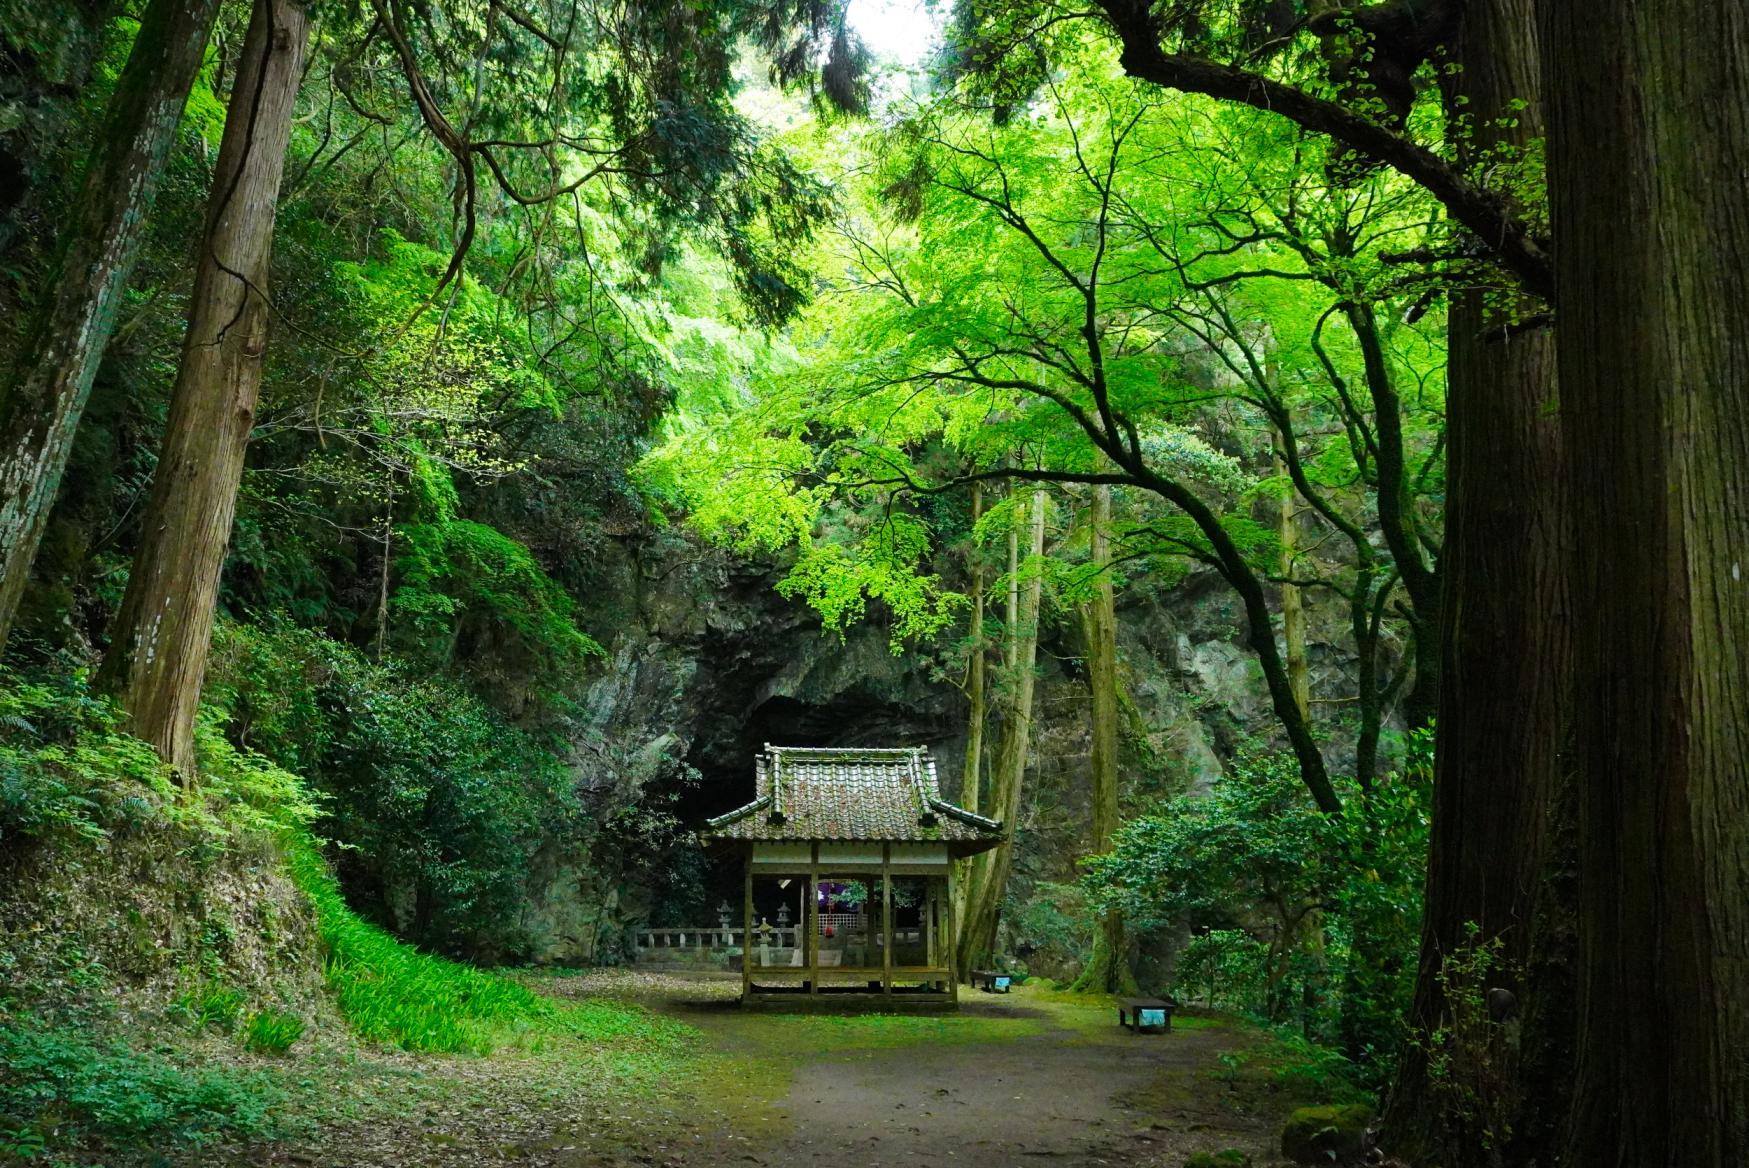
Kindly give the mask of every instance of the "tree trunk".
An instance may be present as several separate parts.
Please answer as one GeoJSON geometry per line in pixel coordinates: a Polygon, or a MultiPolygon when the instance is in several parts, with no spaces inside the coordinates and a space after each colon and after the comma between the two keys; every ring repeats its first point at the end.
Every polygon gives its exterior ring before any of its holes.
{"type": "MultiPolygon", "coordinates": [[[[1108,485],[1095,486],[1090,517],[1091,564],[1097,571],[1093,598],[1081,610],[1086,638],[1090,695],[1091,753],[1092,855],[1109,852],[1119,821],[1119,703],[1114,585],[1111,577],[1110,530],[1112,511],[1112,488],[1108,485]]],[[[1136,982],[1130,967],[1123,917],[1118,912],[1107,912],[1098,921],[1088,965],[1072,985],[1074,990],[1094,992],[1136,992],[1136,982]]]]}
{"type": "MultiPolygon", "coordinates": [[[[968,636],[970,644],[967,687],[969,705],[967,743],[961,783],[960,804],[968,810],[978,812],[981,797],[983,744],[986,718],[987,671],[986,653],[984,643],[985,582],[984,563],[974,543],[970,566],[971,611],[968,636]]],[[[982,485],[975,483],[972,488],[972,520],[974,528],[982,515],[982,485]]]]}
{"type": "Polygon", "coordinates": [[[267,289],[276,206],[308,27],[306,9],[291,0],[256,0],[234,86],[215,173],[187,330],[164,439],[126,593],[103,672],[109,684],[119,685],[131,732],[152,744],[187,780],[194,774],[194,721],[206,664],[219,583],[267,348],[268,316],[267,289]]]}
{"type": "Polygon", "coordinates": [[[53,292],[32,323],[0,404],[0,650],[4,649],[102,355],[113,330],[120,301],[133,268],[160,177],[215,17],[218,0],[153,0],[147,7],[87,167],[79,198],[72,209],[53,280],[53,292]]]}
{"type": "Polygon", "coordinates": [[[1373,304],[1351,304],[1345,313],[1361,350],[1373,411],[1376,440],[1377,504],[1379,528],[1410,601],[1409,620],[1414,667],[1412,680],[1402,699],[1402,715],[1410,730],[1426,726],[1433,719],[1437,706],[1440,677],[1439,634],[1440,566],[1428,564],[1415,516],[1411,478],[1402,429],[1402,409],[1373,304]]]}
{"type": "MultiPolygon", "coordinates": [[[[960,805],[973,812],[980,812],[983,777],[983,756],[988,694],[986,649],[984,645],[985,575],[982,557],[974,545],[970,567],[972,609],[969,633],[971,647],[967,686],[969,705],[967,743],[961,782],[960,805]]],[[[972,879],[969,867],[967,877],[954,883],[952,909],[954,920],[964,921],[972,879]]],[[[974,483],[972,491],[972,510],[974,529],[982,513],[982,485],[974,483]]]]}
{"type": "MultiPolygon", "coordinates": [[[[992,773],[988,814],[1002,822],[1001,844],[973,858],[972,878],[961,936],[958,969],[964,973],[993,959],[1000,909],[1012,863],[1012,849],[1020,808],[1024,775],[1030,749],[1038,626],[1042,596],[1042,578],[1036,575],[1022,589],[1014,588],[1017,610],[1011,628],[1013,662],[1008,688],[1010,697],[992,773]]],[[[1049,496],[1042,490],[1033,491],[1029,537],[1030,556],[1043,555],[1049,496]]]]}
{"type": "Polygon", "coordinates": [[[1573,524],[1569,568],[1575,624],[1574,765],[1579,804],[1577,1077],[1564,1163],[1592,1168],[1734,1168],[1749,1162],[1749,701],[1749,212],[1749,16],[1741,4],[1680,0],[1651,4],[1544,0],[1541,6],[1549,83],[1551,216],[1557,236],[1558,354],[1573,524]]]}
{"type": "MultiPolygon", "coordinates": [[[[1445,957],[1468,943],[1467,924],[1479,926],[1478,941],[1500,940],[1511,970],[1499,976],[1534,1015],[1523,1020],[1521,1048],[1488,1052],[1495,1063],[1488,1082],[1443,1084],[1484,1093],[1482,1119],[1511,1125],[1509,1145],[1458,1119],[1439,1084],[1430,1084],[1422,1051],[1407,1049],[1392,1098],[1386,1127],[1400,1151],[1432,1155],[1438,1150],[1460,1163],[1483,1163],[1486,1142],[1509,1163],[1550,1163],[1548,1140],[1561,1114],[1552,1067],[1560,1062],[1565,1022],[1558,900],[1564,893],[1559,861],[1547,844],[1560,813],[1562,730],[1568,698],[1570,631],[1563,590],[1562,458],[1552,337],[1542,330],[1500,341],[1484,339],[1484,331],[1501,323],[1486,307],[1481,289],[1454,293],[1449,330],[1447,501],[1441,571],[1445,583],[1440,623],[1442,661],[1431,838],[1421,950],[1411,1026],[1426,1034],[1450,1017],[1438,979],[1445,957]]],[[[1457,52],[1464,65],[1448,98],[1451,115],[1474,120],[1473,150],[1529,143],[1542,134],[1541,85],[1532,0],[1486,0],[1469,4],[1457,52]]]]}
{"type": "MultiPolygon", "coordinates": [[[[1297,506],[1295,492],[1291,488],[1281,494],[1278,511],[1278,571],[1282,578],[1281,595],[1285,660],[1289,686],[1302,717],[1310,718],[1309,677],[1306,649],[1303,601],[1299,587],[1287,582],[1294,572],[1297,556],[1297,506]]],[[[1283,439],[1278,431],[1275,436],[1275,467],[1277,475],[1286,476],[1287,470],[1283,439]]]]}

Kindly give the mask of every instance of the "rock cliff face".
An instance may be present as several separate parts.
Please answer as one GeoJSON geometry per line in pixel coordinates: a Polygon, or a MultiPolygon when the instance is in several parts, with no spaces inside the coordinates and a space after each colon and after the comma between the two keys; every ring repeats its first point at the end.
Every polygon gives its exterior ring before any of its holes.
{"type": "MultiPolygon", "coordinates": [[[[527,924],[546,941],[542,958],[565,962],[612,961],[623,955],[628,930],[640,924],[693,925],[714,921],[718,900],[739,898],[739,874],[706,856],[687,834],[649,833],[626,819],[671,813],[685,830],[752,798],[752,756],[759,745],[885,745],[927,743],[935,753],[949,797],[958,797],[966,739],[966,703],[955,672],[931,650],[892,654],[879,614],[841,637],[824,632],[808,607],[775,593],[776,569],[748,563],[674,533],[645,534],[613,544],[585,624],[608,648],[609,658],[588,690],[575,766],[604,822],[594,857],[550,857],[527,924]]],[[[1130,588],[1120,599],[1126,813],[1138,813],[1178,793],[1207,786],[1243,740],[1277,736],[1259,670],[1241,642],[1243,615],[1218,577],[1195,573],[1171,589],[1130,588]]],[[[1085,921],[1070,885],[1090,828],[1088,701],[1078,618],[1055,612],[1042,628],[1034,740],[1007,924],[1007,945],[1039,973],[1066,976],[1085,938],[1085,921]]],[[[1314,694],[1341,696],[1353,670],[1340,638],[1344,614],[1307,597],[1314,694]]]]}

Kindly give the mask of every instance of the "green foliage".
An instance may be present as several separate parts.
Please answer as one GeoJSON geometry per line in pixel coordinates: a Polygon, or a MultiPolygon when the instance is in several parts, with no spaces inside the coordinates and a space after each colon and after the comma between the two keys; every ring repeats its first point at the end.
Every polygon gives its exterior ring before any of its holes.
{"type": "Polygon", "coordinates": [[[141,1050],[121,1041],[95,1038],[86,1027],[46,1024],[30,1016],[0,1012],[0,1148],[24,1159],[46,1149],[51,1138],[58,1144],[81,1138],[132,1146],[200,1145],[224,1138],[269,1136],[276,1130],[275,1113],[283,1094],[265,1074],[225,1067],[189,1066],[158,1050],[141,1050]]]}
{"type": "Polygon", "coordinates": [[[454,647],[458,621],[471,616],[504,628],[544,674],[560,676],[602,653],[601,645],[574,626],[575,602],[536,562],[527,548],[486,525],[464,520],[408,525],[399,531],[408,549],[399,564],[401,582],[392,601],[397,615],[410,618],[426,647],[424,656],[441,659],[447,654],[434,646],[454,647]]]}
{"type": "Polygon", "coordinates": [[[148,746],[119,732],[120,717],[113,707],[90,696],[81,674],[38,683],[0,669],[0,752],[0,842],[13,838],[42,841],[100,838],[140,809],[125,789],[112,782],[117,776],[138,784],[139,790],[164,794],[172,789],[167,770],[148,746]]]}
{"type": "Polygon", "coordinates": [[[418,910],[398,922],[412,940],[437,949],[500,958],[518,956],[525,942],[516,922],[535,853],[549,843],[581,846],[590,828],[554,741],[510,725],[479,699],[440,677],[417,677],[411,669],[373,664],[355,650],[309,632],[230,626],[220,632],[210,695],[229,714],[229,734],[287,766],[319,777],[326,800],[321,832],[343,843],[336,862],[374,895],[364,902],[381,920],[394,921],[392,905],[402,898],[418,910]]]}
{"type": "Polygon", "coordinates": [[[1058,954],[1084,955],[1093,943],[1093,926],[1084,891],[1076,885],[1041,881],[1034,888],[1031,896],[1008,915],[1014,933],[1014,948],[1021,954],[1042,950],[1058,954]]]}
{"type": "Polygon", "coordinates": [[[1250,1168],[1251,1162],[1249,1156],[1237,1149],[1228,1148],[1213,1152],[1199,1152],[1191,1154],[1184,1162],[1183,1168],[1250,1168]]]}
{"type": "Polygon", "coordinates": [[[235,1029],[241,1016],[245,1000],[243,993],[235,988],[219,984],[200,984],[178,995],[175,1003],[196,1027],[209,1027],[228,1034],[235,1029]]]}
{"type": "Polygon", "coordinates": [[[672,1047],[686,1037],[689,1028],[652,1017],[636,1008],[602,1003],[561,1005],[509,979],[420,952],[361,919],[348,908],[333,877],[312,846],[305,842],[292,848],[291,867],[299,886],[315,903],[321,936],[328,953],[323,971],[348,1021],[364,1037],[410,1050],[485,1054],[501,1043],[535,1044],[554,1037],[672,1047]]]}
{"type": "Polygon", "coordinates": [[[1127,821],[1116,835],[1112,852],[1086,861],[1084,883],[1095,905],[1122,913],[1132,927],[1190,927],[1192,935],[1177,957],[1178,995],[1292,1024],[1310,1039],[1339,1046],[1371,1084],[1390,1071],[1412,987],[1427,842],[1431,736],[1417,736],[1404,769],[1362,791],[1350,788],[1342,815],[1323,816],[1309,803],[1290,758],[1248,755],[1207,794],[1176,799],[1161,813],[1127,821]]]}
{"type": "Polygon", "coordinates": [[[1486,1149],[1504,1146],[1512,1137],[1511,1118],[1521,1109],[1516,1061],[1516,1011],[1491,1009],[1488,990],[1505,982],[1522,982],[1522,973],[1504,958],[1502,938],[1482,939],[1475,922],[1466,922],[1466,943],[1444,957],[1435,976],[1444,1010],[1436,1026],[1411,1034],[1409,1041],[1424,1054],[1428,1087],[1440,1100],[1439,1114],[1486,1149]]]}
{"type": "Polygon", "coordinates": [[[1239,929],[1210,929],[1192,935],[1178,952],[1175,979],[1180,992],[1193,991],[1197,999],[1210,1006],[1253,1012],[1267,997],[1270,952],[1268,944],[1239,929]]]}
{"type": "Polygon", "coordinates": [[[250,1051],[261,1054],[282,1055],[304,1034],[305,1024],[301,1018],[288,1012],[270,1008],[251,1013],[243,1024],[243,1043],[250,1051]]]}

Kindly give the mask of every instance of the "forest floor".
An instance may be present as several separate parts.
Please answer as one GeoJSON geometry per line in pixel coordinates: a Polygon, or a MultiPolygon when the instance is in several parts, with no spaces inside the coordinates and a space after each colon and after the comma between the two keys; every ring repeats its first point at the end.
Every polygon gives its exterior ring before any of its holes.
{"type": "MultiPolygon", "coordinates": [[[[1119,1029],[1108,1001],[1023,985],[1007,996],[967,992],[956,1014],[923,1016],[747,1014],[734,1004],[739,978],[603,971],[557,976],[529,975],[528,984],[555,997],[629,1000],[695,1028],[682,1053],[600,1059],[565,1043],[478,1058],[384,1055],[350,1058],[321,1068],[323,1106],[301,1139],[237,1151],[240,1162],[334,1167],[516,1164],[571,1168],[662,1166],[965,1165],[1138,1165],[1179,1167],[1190,1152],[1240,1148],[1257,1165],[1271,1164],[1280,1124],[1293,1107],[1326,1101],[1326,1088],[1264,1034],[1227,1019],[1181,1015],[1171,1034],[1138,1036],[1119,1029]]],[[[229,1161],[230,1156],[208,1147],[201,1164],[229,1161]]]]}

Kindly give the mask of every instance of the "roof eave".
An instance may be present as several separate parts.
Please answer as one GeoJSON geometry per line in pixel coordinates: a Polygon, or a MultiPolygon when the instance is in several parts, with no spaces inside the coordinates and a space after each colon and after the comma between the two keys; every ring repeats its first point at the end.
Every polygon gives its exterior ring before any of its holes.
{"type": "Polygon", "coordinates": [[[716,832],[747,818],[770,806],[772,801],[769,795],[764,795],[752,802],[718,817],[706,820],[706,826],[709,831],[716,832]]]}

